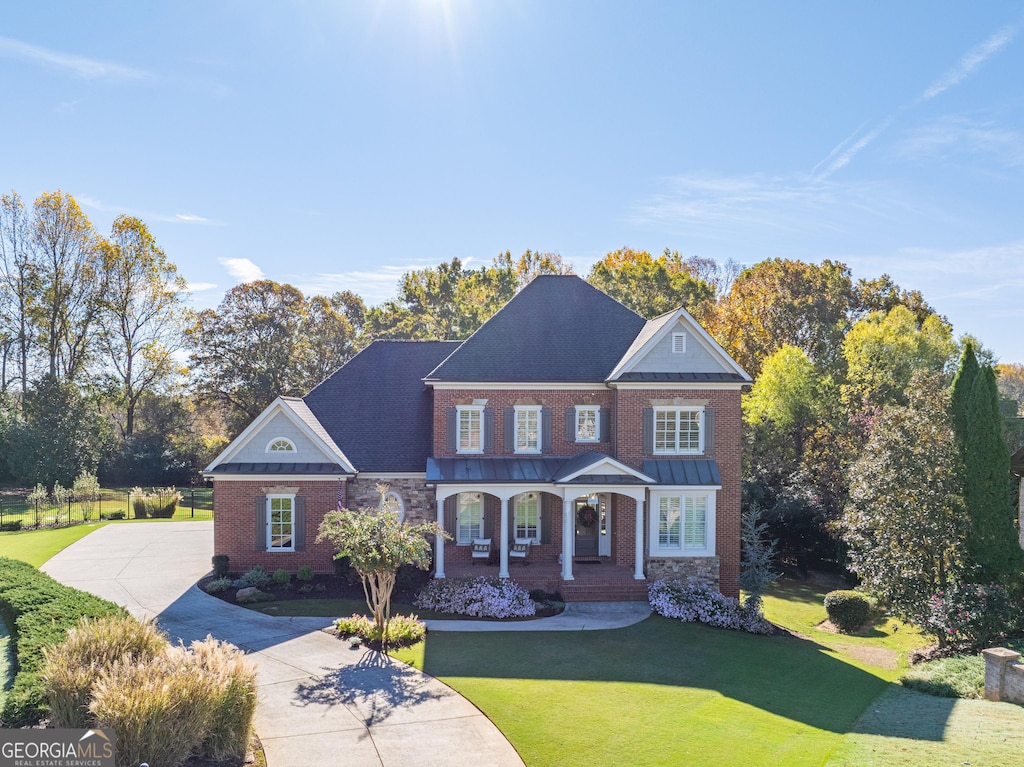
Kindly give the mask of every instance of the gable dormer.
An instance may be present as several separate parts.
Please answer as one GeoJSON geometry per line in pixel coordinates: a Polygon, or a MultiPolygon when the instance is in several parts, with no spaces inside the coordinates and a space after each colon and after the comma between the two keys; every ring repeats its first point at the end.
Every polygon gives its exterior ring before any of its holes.
{"type": "Polygon", "coordinates": [[[750,377],[700,325],[685,309],[681,308],[648,321],[610,375],[607,381],[648,381],[652,382],[689,381],[746,384],[753,382],[750,377]]]}

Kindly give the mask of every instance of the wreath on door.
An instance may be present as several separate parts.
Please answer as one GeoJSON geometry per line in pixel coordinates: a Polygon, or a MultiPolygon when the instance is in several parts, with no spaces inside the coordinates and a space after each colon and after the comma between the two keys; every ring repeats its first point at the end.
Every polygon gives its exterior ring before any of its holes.
{"type": "Polygon", "coordinates": [[[590,505],[586,505],[579,508],[577,512],[577,521],[581,526],[589,528],[597,524],[598,520],[598,513],[596,508],[590,505]]]}

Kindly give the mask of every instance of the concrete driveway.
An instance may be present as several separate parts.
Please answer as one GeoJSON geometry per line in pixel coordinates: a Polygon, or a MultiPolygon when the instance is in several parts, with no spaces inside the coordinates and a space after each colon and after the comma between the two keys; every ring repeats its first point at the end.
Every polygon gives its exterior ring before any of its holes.
{"type": "Polygon", "coordinates": [[[269,767],[450,765],[523,765],[521,759],[499,730],[473,705],[439,681],[376,652],[355,649],[320,630],[331,624],[329,619],[271,617],[228,604],[203,593],[193,584],[209,571],[213,545],[213,522],[108,524],[59,553],[40,568],[59,581],[119,603],[138,617],[156,617],[164,632],[187,643],[211,635],[247,650],[257,665],[260,701],[254,725],[265,749],[269,767]]]}

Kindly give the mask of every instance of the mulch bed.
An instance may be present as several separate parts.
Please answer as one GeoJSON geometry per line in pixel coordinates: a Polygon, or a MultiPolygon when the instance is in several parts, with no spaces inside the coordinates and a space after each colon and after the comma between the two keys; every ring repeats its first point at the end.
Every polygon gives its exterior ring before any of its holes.
{"type": "MultiPolygon", "coordinates": [[[[273,596],[274,601],[283,601],[313,599],[349,599],[363,601],[365,597],[361,582],[354,573],[350,576],[315,575],[308,590],[303,588],[305,584],[298,582],[294,578],[287,588],[271,583],[259,589],[273,596]]],[[[397,581],[391,602],[398,603],[411,604],[431,575],[428,571],[416,570],[410,573],[402,573],[397,581]]],[[[237,604],[235,597],[237,589],[232,588],[210,595],[229,603],[237,604]]],[[[205,591],[205,585],[215,578],[211,574],[198,581],[198,586],[205,591]]],[[[229,577],[236,578],[240,577],[241,573],[232,573],[229,577]]]]}

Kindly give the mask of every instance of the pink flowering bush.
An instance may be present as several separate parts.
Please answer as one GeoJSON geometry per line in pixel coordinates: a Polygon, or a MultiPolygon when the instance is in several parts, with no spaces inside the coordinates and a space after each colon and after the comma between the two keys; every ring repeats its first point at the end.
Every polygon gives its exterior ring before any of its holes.
{"type": "Polygon", "coordinates": [[[649,601],[654,611],[665,617],[679,619],[685,622],[700,622],[711,626],[760,634],[772,634],[773,627],[758,610],[745,607],[736,599],[725,596],[702,584],[689,584],[678,581],[654,581],[649,588],[649,601]]]}
{"type": "Polygon", "coordinates": [[[998,640],[1016,626],[1020,620],[1020,612],[1014,606],[1005,588],[996,584],[983,585],[965,582],[933,594],[929,602],[929,612],[926,622],[925,630],[937,638],[940,646],[950,645],[957,647],[977,648],[998,640]]]}
{"type": "Polygon", "coordinates": [[[536,611],[535,604],[525,589],[510,580],[478,577],[471,579],[450,579],[432,580],[421,591],[414,603],[417,607],[441,612],[479,617],[504,618],[534,616],[536,611]]]}

